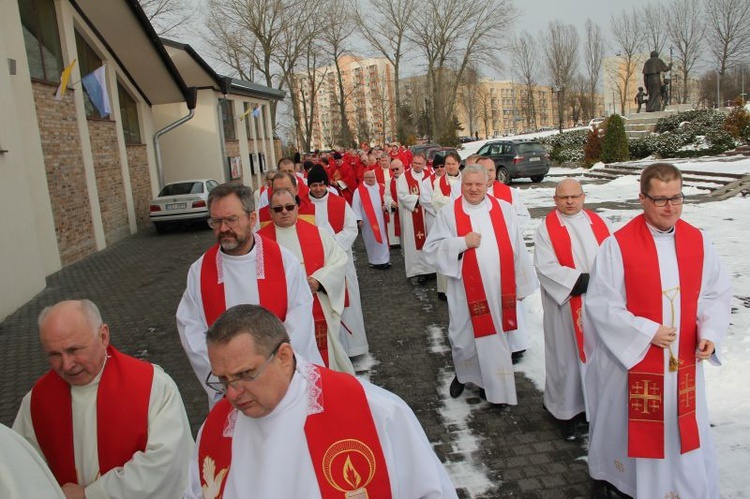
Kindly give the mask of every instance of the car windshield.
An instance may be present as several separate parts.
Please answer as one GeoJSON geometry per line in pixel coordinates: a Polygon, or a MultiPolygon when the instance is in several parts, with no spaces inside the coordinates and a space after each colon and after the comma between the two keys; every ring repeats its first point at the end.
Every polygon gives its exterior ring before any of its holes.
{"type": "Polygon", "coordinates": [[[179,183],[169,184],[164,187],[159,194],[159,196],[170,196],[190,194],[198,194],[203,193],[203,182],[181,182],[179,183]]]}
{"type": "Polygon", "coordinates": [[[543,153],[546,151],[541,144],[537,143],[518,143],[517,147],[519,154],[530,153],[543,153]]]}

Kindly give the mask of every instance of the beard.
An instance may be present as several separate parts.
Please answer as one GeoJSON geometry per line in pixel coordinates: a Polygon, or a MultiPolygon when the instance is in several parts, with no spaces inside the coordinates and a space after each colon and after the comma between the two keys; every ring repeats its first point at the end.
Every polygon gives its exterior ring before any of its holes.
{"type": "Polygon", "coordinates": [[[221,249],[226,252],[230,252],[242,246],[246,243],[247,239],[247,234],[240,234],[233,232],[228,232],[220,235],[218,239],[221,249]]]}

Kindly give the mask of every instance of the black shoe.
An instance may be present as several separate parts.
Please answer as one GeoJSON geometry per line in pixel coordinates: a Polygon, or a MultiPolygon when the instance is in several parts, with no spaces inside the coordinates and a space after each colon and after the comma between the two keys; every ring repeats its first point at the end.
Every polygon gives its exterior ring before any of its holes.
{"type": "Polygon", "coordinates": [[[478,395],[481,399],[486,401],[487,400],[486,393],[485,389],[481,388],[480,387],[478,394],[478,395]]]}
{"type": "Polygon", "coordinates": [[[576,439],[576,429],[577,423],[576,418],[574,418],[566,421],[562,421],[561,433],[564,440],[568,441],[572,441],[576,439]]]}
{"type": "Polygon", "coordinates": [[[445,293],[441,292],[438,292],[437,295],[438,295],[438,299],[443,301],[447,301],[447,297],[445,293]]]}
{"type": "Polygon", "coordinates": [[[449,389],[449,393],[452,398],[456,398],[460,396],[464,391],[465,385],[459,382],[456,375],[454,376],[449,389]]]}
{"type": "Polygon", "coordinates": [[[513,351],[511,357],[512,361],[512,364],[517,364],[523,357],[526,350],[525,349],[520,351],[514,352],[513,351]]]}

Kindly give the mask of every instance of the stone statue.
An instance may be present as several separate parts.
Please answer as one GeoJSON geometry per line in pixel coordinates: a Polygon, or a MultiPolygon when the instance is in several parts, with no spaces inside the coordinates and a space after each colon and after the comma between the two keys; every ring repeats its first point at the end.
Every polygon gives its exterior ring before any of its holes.
{"type": "Polygon", "coordinates": [[[652,51],[649,58],[643,66],[644,83],[648,96],[648,101],[646,105],[646,112],[662,111],[662,82],[661,73],[670,71],[672,67],[671,63],[668,65],[660,59],[657,51],[652,51]]]}

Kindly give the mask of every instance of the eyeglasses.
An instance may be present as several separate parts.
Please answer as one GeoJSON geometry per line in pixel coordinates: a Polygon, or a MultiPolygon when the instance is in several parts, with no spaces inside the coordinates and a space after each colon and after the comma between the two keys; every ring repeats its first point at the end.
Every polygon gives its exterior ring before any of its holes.
{"type": "Polygon", "coordinates": [[[254,370],[243,371],[237,375],[234,379],[230,380],[218,378],[210,371],[205,381],[206,386],[219,393],[225,393],[230,385],[237,390],[243,384],[252,382],[262,375],[264,371],[272,361],[280,348],[287,340],[281,342],[274,348],[269,356],[260,367],[254,370]]]}
{"type": "Polygon", "coordinates": [[[684,198],[684,194],[681,193],[675,196],[669,198],[661,197],[655,198],[643,192],[644,197],[648,198],[656,207],[665,207],[669,202],[673,206],[677,206],[683,204],[684,198]]]}
{"type": "Polygon", "coordinates": [[[274,206],[270,209],[276,213],[281,213],[284,211],[292,212],[297,206],[296,204],[286,204],[288,205],[284,205],[274,206]]]}
{"type": "Polygon", "coordinates": [[[560,200],[564,201],[571,200],[580,199],[584,194],[582,191],[581,193],[576,195],[560,196],[555,195],[554,198],[560,200]]]}
{"type": "Polygon", "coordinates": [[[221,218],[208,218],[207,222],[210,228],[215,229],[220,228],[224,223],[229,227],[236,227],[241,217],[237,215],[232,215],[232,216],[221,218]]]}

